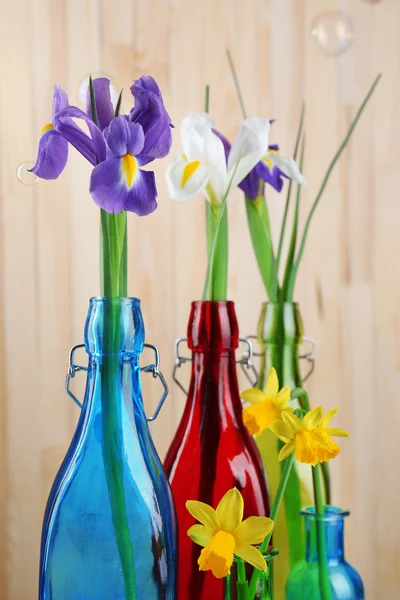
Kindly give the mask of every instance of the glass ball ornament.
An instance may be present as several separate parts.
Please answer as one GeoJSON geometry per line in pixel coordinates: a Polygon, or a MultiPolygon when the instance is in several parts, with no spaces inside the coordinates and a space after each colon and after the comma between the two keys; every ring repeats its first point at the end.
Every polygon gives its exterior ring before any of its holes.
{"type": "Polygon", "coordinates": [[[344,54],[354,42],[355,32],[353,23],[349,17],[341,11],[337,10],[332,10],[319,14],[314,20],[311,27],[311,34],[316,43],[318,48],[323,55],[330,57],[335,57],[344,54]]]}
{"type": "Polygon", "coordinates": [[[32,186],[36,184],[40,180],[35,173],[28,171],[33,168],[35,164],[33,161],[24,161],[18,165],[16,172],[17,178],[20,183],[26,186],[32,186]]]}

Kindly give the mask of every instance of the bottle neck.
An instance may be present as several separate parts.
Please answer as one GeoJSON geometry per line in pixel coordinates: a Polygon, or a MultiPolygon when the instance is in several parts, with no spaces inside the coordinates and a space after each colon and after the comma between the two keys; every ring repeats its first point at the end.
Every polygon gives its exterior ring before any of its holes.
{"type": "Polygon", "coordinates": [[[193,302],[188,327],[188,345],[192,352],[193,360],[191,386],[189,396],[200,408],[202,413],[218,408],[221,414],[230,415],[237,421],[241,412],[241,404],[236,371],[235,352],[238,346],[238,326],[233,302],[193,302]]]}
{"type": "MultiPolygon", "coordinates": [[[[338,515],[332,518],[328,516],[324,518],[324,522],[326,541],[327,558],[329,563],[333,564],[343,562],[345,557],[344,552],[344,517],[338,515]]],[[[306,562],[318,562],[318,555],[316,529],[316,519],[314,515],[313,517],[306,517],[306,562]]]]}

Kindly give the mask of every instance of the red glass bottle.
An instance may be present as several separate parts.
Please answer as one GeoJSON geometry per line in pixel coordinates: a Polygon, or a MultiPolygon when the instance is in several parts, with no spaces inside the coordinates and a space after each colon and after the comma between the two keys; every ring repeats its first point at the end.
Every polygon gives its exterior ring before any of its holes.
{"type": "Polygon", "coordinates": [[[242,423],[242,409],[237,380],[235,352],[238,346],[238,326],[233,302],[204,301],[193,303],[188,328],[188,344],[193,356],[191,381],[187,401],[182,418],[165,460],[165,469],[171,485],[177,511],[179,535],[178,600],[218,600],[223,598],[223,580],[218,580],[209,572],[200,572],[197,563],[201,548],[190,540],[186,531],[195,523],[184,505],[189,499],[202,501],[215,507],[226,492],[235,486],[241,491],[244,499],[245,513],[244,517],[269,514],[269,504],[263,467],[255,443],[242,423]]]}

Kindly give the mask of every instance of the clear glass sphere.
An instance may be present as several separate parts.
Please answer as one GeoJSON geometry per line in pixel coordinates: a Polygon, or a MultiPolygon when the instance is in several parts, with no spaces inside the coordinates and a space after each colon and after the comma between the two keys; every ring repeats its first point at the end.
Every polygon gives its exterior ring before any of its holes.
{"type": "Polygon", "coordinates": [[[311,27],[311,34],[321,52],[326,56],[332,57],[341,55],[348,50],[354,41],[355,32],[353,23],[349,17],[343,12],[337,10],[333,10],[322,13],[315,18],[311,27]]]}
{"type": "Polygon", "coordinates": [[[114,105],[115,105],[118,99],[120,91],[119,85],[117,81],[111,75],[104,72],[98,71],[100,72],[92,72],[84,77],[80,82],[78,86],[78,94],[79,104],[82,108],[86,108],[86,101],[87,93],[89,85],[89,78],[91,74],[93,80],[97,78],[108,78],[110,82],[111,99],[114,105]]]}
{"type": "Polygon", "coordinates": [[[28,186],[32,186],[36,184],[40,180],[35,173],[29,171],[29,169],[32,169],[35,164],[33,161],[23,161],[17,168],[16,174],[19,182],[24,185],[28,186]]]}

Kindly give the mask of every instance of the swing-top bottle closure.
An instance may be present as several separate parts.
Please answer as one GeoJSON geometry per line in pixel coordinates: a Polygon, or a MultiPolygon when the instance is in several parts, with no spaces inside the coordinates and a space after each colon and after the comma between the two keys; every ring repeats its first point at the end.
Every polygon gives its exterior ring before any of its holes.
{"type": "Polygon", "coordinates": [[[68,394],[81,409],[83,405],[70,389],[71,379],[80,371],[88,371],[89,366],[83,366],[75,363],[75,352],[79,349],[85,349],[91,360],[103,357],[104,324],[107,317],[107,310],[115,310],[119,321],[118,325],[120,334],[118,348],[116,353],[122,361],[126,360],[130,361],[133,357],[142,353],[144,348],[150,348],[154,353],[154,363],[141,367],[141,371],[152,374],[153,378],[159,378],[163,387],[163,394],[152,416],[147,418],[147,421],[155,421],[169,393],[169,389],[163,374],[159,369],[160,359],[159,352],[156,346],[144,342],[145,337],[143,320],[140,308],[140,300],[136,298],[115,298],[95,297],[90,299],[90,308],[85,327],[85,344],[79,344],[72,347],[69,357],[69,365],[66,377],[65,387],[68,394]]]}

